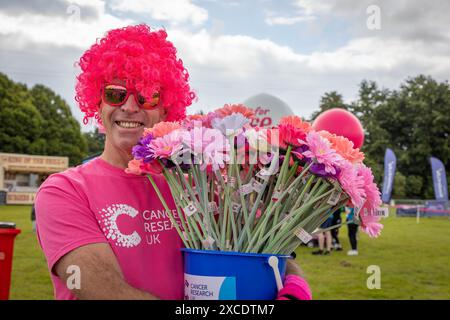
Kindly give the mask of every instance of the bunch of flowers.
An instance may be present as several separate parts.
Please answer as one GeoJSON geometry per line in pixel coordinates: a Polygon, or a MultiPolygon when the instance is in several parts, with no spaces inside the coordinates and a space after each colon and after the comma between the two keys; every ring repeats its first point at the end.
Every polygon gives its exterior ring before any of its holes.
{"type": "Polygon", "coordinates": [[[321,224],[336,210],[345,205],[354,207],[357,221],[365,232],[374,237],[379,235],[382,227],[375,212],[381,203],[379,192],[370,169],[363,164],[364,154],[354,148],[353,143],[344,137],[335,135],[325,131],[315,131],[309,123],[296,116],[284,117],[276,128],[266,129],[249,126],[254,112],[242,105],[225,105],[224,107],[204,115],[189,116],[181,122],[162,122],[145,131],[138,144],[133,149],[134,158],[126,171],[135,174],[146,174],[164,206],[176,230],[187,248],[211,250],[279,254],[289,254],[303,242],[308,242],[321,224]],[[178,213],[177,219],[172,215],[166,201],[151,176],[156,173],[162,173],[169,185],[178,213]]]}

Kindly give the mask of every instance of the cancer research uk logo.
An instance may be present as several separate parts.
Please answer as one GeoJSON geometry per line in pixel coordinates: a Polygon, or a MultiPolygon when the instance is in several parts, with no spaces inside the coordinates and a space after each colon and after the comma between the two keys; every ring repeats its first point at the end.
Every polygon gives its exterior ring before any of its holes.
{"type": "MultiPolygon", "coordinates": [[[[134,219],[140,214],[138,210],[126,204],[114,204],[100,211],[99,212],[99,222],[103,232],[108,240],[112,242],[119,247],[130,248],[138,246],[143,240],[143,239],[136,230],[124,233],[121,229],[118,224],[119,217],[123,215],[127,216],[132,219],[134,219]]],[[[166,231],[173,229],[173,226],[169,219],[168,215],[164,212],[160,210],[145,210],[142,214],[144,222],[145,243],[148,245],[161,244],[160,233],[166,231]]],[[[176,220],[178,220],[175,210],[173,213],[176,220]]],[[[135,223],[130,225],[136,225],[136,221],[135,223]]]]}

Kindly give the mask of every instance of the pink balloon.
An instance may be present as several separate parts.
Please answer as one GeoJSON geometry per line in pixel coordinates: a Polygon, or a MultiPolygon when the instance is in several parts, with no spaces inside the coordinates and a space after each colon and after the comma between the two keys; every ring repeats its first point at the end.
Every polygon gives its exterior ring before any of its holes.
{"type": "Polygon", "coordinates": [[[313,128],[317,131],[324,130],[334,134],[343,136],[347,138],[354,143],[354,148],[359,148],[363,145],[364,139],[364,132],[361,124],[359,120],[356,116],[349,112],[343,109],[337,108],[333,108],[322,113],[316,118],[313,124],[313,128]]]}

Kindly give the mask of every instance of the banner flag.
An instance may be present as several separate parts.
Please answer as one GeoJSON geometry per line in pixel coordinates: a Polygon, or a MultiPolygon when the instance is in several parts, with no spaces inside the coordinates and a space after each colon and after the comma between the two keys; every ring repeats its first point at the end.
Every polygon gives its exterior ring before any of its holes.
{"type": "Polygon", "coordinates": [[[384,176],[382,194],[382,199],[383,203],[389,203],[391,198],[391,194],[393,189],[394,180],[396,168],[396,157],[394,153],[391,149],[387,148],[385,153],[384,164],[384,176]]]}
{"type": "Polygon", "coordinates": [[[438,159],[434,157],[431,157],[430,160],[432,172],[433,183],[435,196],[436,200],[448,200],[448,192],[446,174],[445,168],[442,162],[438,159]]]}

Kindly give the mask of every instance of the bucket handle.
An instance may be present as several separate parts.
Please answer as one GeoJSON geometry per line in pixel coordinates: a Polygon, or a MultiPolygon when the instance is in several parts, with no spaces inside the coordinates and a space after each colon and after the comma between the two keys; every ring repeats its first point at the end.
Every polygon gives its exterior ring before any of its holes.
{"type": "Polygon", "coordinates": [[[273,270],[276,283],[278,291],[280,291],[283,287],[281,276],[278,266],[279,261],[278,257],[274,256],[270,256],[268,259],[268,263],[273,270]]]}

